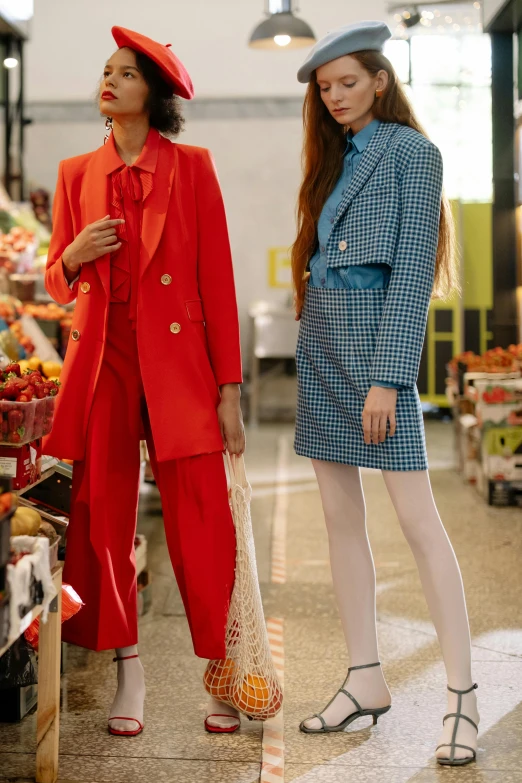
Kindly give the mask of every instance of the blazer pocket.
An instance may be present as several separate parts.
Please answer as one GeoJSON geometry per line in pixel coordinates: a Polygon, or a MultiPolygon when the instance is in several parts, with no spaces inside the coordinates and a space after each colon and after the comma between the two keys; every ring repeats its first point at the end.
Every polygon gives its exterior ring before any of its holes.
{"type": "Polygon", "coordinates": [[[191,300],[185,302],[186,307],[188,316],[191,321],[198,322],[204,322],[205,318],[204,317],[203,307],[201,299],[197,299],[191,300]]]}
{"type": "Polygon", "coordinates": [[[354,203],[370,198],[381,199],[387,192],[389,196],[389,188],[380,184],[379,186],[375,186],[364,188],[353,198],[354,203]]]}

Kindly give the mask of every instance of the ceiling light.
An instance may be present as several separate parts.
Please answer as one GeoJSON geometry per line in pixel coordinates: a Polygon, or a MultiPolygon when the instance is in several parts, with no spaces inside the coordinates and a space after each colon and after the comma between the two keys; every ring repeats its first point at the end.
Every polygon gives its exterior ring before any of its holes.
{"type": "Polygon", "coordinates": [[[13,69],[17,67],[19,63],[17,59],[13,57],[9,57],[5,59],[4,58],[3,64],[6,69],[13,69]]]}
{"type": "Polygon", "coordinates": [[[411,6],[402,11],[402,22],[406,28],[411,28],[417,25],[421,20],[421,16],[417,6],[411,6]]]}
{"type": "Polygon", "coordinates": [[[259,49],[292,49],[312,46],[316,40],[314,33],[308,24],[294,15],[292,7],[292,0],[268,0],[267,19],[258,24],[250,38],[249,47],[259,49]]]}

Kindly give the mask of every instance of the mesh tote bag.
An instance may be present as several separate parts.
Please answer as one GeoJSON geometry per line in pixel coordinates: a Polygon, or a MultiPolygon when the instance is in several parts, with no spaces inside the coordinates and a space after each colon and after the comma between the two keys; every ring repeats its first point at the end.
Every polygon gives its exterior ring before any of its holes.
{"type": "Polygon", "coordinates": [[[209,660],[204,677],[204,684],[208,693],[215,698],[230,705],[252,720],[264,721],[277,715],[282,706],[283,694],[271,655],[265,622],[258,580],[255,550],[250,511],[251,489],[247,479],[243,457],[231,457],[227,451],[226,460],[229,477],[229,498],[236,534],[236,562],[235,581],[229,611],[226,633],[226,660],[209,660]]]}

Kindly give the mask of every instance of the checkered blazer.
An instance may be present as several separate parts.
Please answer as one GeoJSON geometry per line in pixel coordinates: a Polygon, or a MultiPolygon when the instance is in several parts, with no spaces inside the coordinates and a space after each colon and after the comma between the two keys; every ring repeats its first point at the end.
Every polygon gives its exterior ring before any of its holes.
{"type": "Polygon", "coordinates": [[[338,210],[326,248],[327,265],[332,268],[384,262],[393,268],[379,328],[376,350],[372,360],[371,379],[412,388],[416,383],[434,277],[439,225],[442,185],[442,158],[437,147],[416,130],[394,123],[381,123],[365,151],[338,210]]]}

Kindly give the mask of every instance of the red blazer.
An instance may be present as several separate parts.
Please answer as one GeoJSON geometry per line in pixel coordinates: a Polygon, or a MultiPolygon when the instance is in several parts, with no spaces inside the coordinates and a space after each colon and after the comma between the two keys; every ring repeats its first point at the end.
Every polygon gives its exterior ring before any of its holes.
{"type": "MultiPolygon", "coordinates": [[[[158,459],[163,461],[222,450],[222,440],[216,410],[219,400],[219,385],[242,382],[238,316],[230,248],[222,197],[211,153],[205,149],[174,144],[161,136],[153,190],[144,202],[140,283],[137,308],[137,339],[143,382],[158,459]]],[[[110,292],[110,255],[81,267],[80,280],[70,289],[65,279],[61,258],[65,249],[85,226],[109,214],[109,178],[106,173],[106,146],[92,153],[61,162],[53,209],[54,228],[48,258],[45,281],[48,292],[58,303],[65,304],[77,299],[71,335],[62,374],[63,387],[58,398],[53,430],[45,443],[46,454],[80,461],[84,457],[87,424],[104,351],[110,292]]]]}

